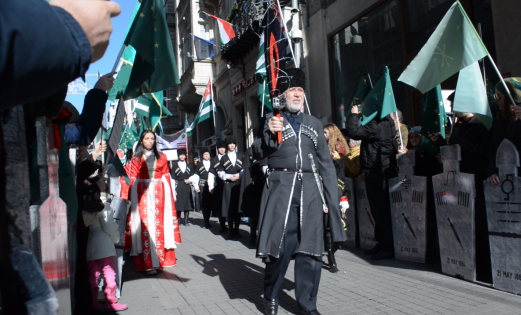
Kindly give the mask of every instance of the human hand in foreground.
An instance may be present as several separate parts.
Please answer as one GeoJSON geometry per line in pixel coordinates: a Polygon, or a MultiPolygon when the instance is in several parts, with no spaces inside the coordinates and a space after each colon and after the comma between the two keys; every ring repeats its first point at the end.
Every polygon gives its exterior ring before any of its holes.
{"type": "Polygon", "coordinates": [[[112,72],[101,77],[96,84],[95,83],[94,89],[98,89],[103,91],[106,92],[112,88],[114,84],[114,80],[115,80],[113,76],[117,73],[116,72],[112,72]]]}
{"type": "Polygon", "coordinates": [[[117,3],[109,1],[100,1],[54,0],[50,0],[50,4],[54,6],[60,7],[69,13],[80,25],[88,38],[91,48],[91,63],[101,59],[108,47],[110,35],[113,29],[111,22],[111,18],[118,16],[121,12],[121,8],[117,3]]]}
{"type": "Polygon", "coordinates": [[[500,180],[497,174],[494,174],[490,176],[487,180],[487,182],[493,185],[498,185],[500,184],[500,180]]]}

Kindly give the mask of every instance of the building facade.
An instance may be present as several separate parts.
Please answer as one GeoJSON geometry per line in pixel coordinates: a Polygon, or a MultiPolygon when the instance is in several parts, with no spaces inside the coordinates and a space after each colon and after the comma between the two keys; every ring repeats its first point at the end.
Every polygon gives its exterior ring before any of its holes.
{"type": "MultiPolygon", "coordinates": [[[[307,76],[307,98],[311,113],[325,123],[332,122],[344,129],[359,79],[365,76],[374,84],[384,72],[386,65],[389,69],[397,106],[403,112],[407,125],[421,125],[424,94],[396,80],[425,43],[454,1],[446,0],[320,0],[300,1],[298,14],[291,14],[291,1],[280,1],[290,32],[295,25],[303,31],[301,49],[297,49],[295,58],[307,76]]],[[[258,84],[254,82],[260,30],[259,26],[264,16],[266,4],[275,0],[260,1],[246,0],[235,3],[231,0],[175,0],[168,4],[175,12],[174,44],[182,84],[177,87],[175,100],[178,111],[178,121],[184,122],[185,116],[191,122],[197,111],[208,80],[212,79],[217,112],[215,122],[208,120],[198,125],[190,141],[190,149],[196,153],[201,146],[213,146],[216,140],[233,134],[237,139],[239,151],[243,151],[251,145],[254,133],[259,124],[260,108],[257,99],[258,84]],[[216,20],[207,17],[206,13],[231,21],[237,37],[221,48],[216,20]],[[192,34],[214,42],[215,57],[197,61],[192,34]]],[[[519,76],[521,72],[521,61],[514,56],[521,40],[515,33],[520,22],[514,16],[518,5],[515,0],[460,0],[474,26],[480,30],[483,41],[503,76],[519,76]]],[[[485,66],[487,78],[494,84],[500,79],[487,60],[485,66]]],[[[455,89],[457,78],[457,74],[441,84],[443,89],[455,89]]],[[[286,67],[293,67],[295,63],[289,62],[286,67]]],[[[169,98],[174,103],[173,94],[169,98]]]]}

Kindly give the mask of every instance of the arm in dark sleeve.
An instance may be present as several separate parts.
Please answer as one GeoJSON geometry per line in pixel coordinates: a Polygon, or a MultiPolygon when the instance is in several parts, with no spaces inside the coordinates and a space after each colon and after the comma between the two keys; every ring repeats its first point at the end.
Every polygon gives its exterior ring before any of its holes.
{"type": "Polygon", "coordinates": [[[478,133],[477,140],[465,138],[458,135],[456,141],[456,137],[449,138],[449,144],[458,144],[473,155],[476,155],[484,157],[488,157],[490,149],[490,135],[488,129],[484,125],[480,124],[472,131],[478,133]]]}
{"type": "Polygon", "coordinates": [[[347,133],[350,138],[356,140],[374,140],[378,139],[381,132],[379,126],[374,119],[365,126],[358,126],[359,114],[351,114],[348,120],[347,125],[347,133]]]}
{"type": "Polygon", "coordinates": [[[63,9],[53,6],[41,0],[1,0],[0,6],[0,97],[2,101],[0,108],[7,108],[47,97],[66,87],[68,83],[79,77],[84,77],[91,61],[91,49],[89,41],[81,27],[75,19],[63,9]],[[27,86],[31,86],[31,93],[27,93],[27,86]]]}
{"type": "Polygon", "coordinates": [[[86,145],[90,144],[94,139],[101,126],[108,96],[106,92],[96,89],[92,89],[86,95],[82,113],[76,125],[67,125],[65,128],[65,137],[67,144],[86,145]]]}
{"type": "Polygon", "coordinates": [[[266,117],[261,136],[262,140],[263,150],[271,151],[276,150],[277,150],[279,145],[278,143],[278,139],[277,134],[273,135],[269,129],[269,121],[273,115],[274,114],[268,114],[266,117]]]}
{"type": "Polygon", "coordinates": [[[172,165],[172,167],[170,171],[171,177],[172,179],[177,180],[178,180],[176,172],[176,169],[180,166],[178,166],[177,162],[174,162],[172,165]]]}

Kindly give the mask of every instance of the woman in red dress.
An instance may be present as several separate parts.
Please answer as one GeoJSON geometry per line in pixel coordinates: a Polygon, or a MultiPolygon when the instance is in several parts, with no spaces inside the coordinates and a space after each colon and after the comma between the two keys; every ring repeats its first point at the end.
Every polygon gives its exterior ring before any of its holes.
{"type": "Polygon", "coordinates": [[[131,200],[130,223],[131,244],[125,244],[125,248],[130,248],[130,254],[134,259],[136,271],[145,271],[150,274],[155,274],[157,269],[176,265],[175,251],[176,245],[181,243],[177,217],[172,190],[167,159],[165,155],[157,151],[155,135],[152,131],[148,130],[143,132],[140,138],[130,165],[130,186],[122,186],[121,199],[131,200]]]}

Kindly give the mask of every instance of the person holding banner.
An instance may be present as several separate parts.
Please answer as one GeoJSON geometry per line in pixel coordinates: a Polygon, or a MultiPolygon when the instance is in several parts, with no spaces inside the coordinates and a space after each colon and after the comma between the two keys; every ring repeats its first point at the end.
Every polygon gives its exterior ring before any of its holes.
{"type": "Polygon", "coordinates": [[[189,212],[194,210],[194,205],[191,186],[193,185],[196,193],[200,193],[199,186],[199,177],[196,175],[194,166],[186,161],[186,149],[178,149],[178,153],[179,161],[173,163],[170,171],[172,177],[176,182],[175,190],[177,199],[175,202],[178,218],[181,218],[181,212],[184,212],[184,220],[183,225],[187,226],[188,224],[189,212]]]}
{"type": "Polygon", "coordinates": [[[175,249],[181,240],[172,191],[167,158],[163,153],[157,151],[155,135],[151,130],[146,130],[141,134],[130,168],[130,187],[122,187],[121,198],[131,201],[131,222],[129,228],[131,235],[131,247],[130,254],[134,259],[136,271],[145,271],[149,274],[156,274],[158,269],[176,265],[175,249]]]}
{"type": "Polygon", "coordinates": [[[325,251],[324,244],[324,213],[328,213],[332,242],[344,242],[346,238],[341,219],[336,173],[323,131],[324,127],[318,119],[300,111],[304,103],[305,89],[305,76],[301,69],[288,69],[279,79],[279,87],[284,108],[280,112],[280,118],[272,113],[268,114],[260,136],[262,141],[261,151],[256,151],[256,156],[266,155],[269,171],[261,201],[257,245],[257,257],[262,258],[266,265],[264,279],[264,304],[265,314],[278,314],[278,292],[284,280],[287,269],[292,259],[295,259],[295,294],[300,314],[320,314],[317,310],[317,298],[322,266],[322,257],[325,251]],[[278,133],[282,133],[282,142],[278,141],[278,133]]]}

